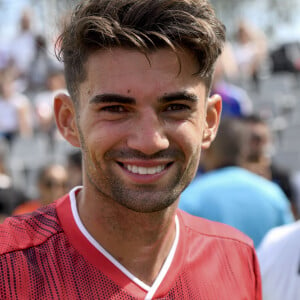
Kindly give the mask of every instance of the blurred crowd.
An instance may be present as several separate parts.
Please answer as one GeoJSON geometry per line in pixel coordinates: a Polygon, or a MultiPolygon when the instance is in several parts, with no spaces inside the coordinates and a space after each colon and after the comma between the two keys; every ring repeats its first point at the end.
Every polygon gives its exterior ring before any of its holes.
{"type": "Polygon", "coordinates": [[[60,160],[50,155],[54,153],[58,143],[63,142],[57,130],[53,114],[53,101],[55,93],[66,91],[63,67],[54,54],[55,43],[50,43],[45,36],[34,27],[34,13],[29,9],[24,9],[21,14],[17,26],[17,34],[5,45],[1,45],[0,49],[0,213],[2,221],[6,216],[33,211],[40,206],[49,203],[66,193],[72,187],[81,183],[81,160],[80,153],[73,149],[63,152],[60,160]],[[34,143],[40,141],[44,142],[46,151],[49,155],[38,155],[39,148],[34,143]],[[25,166],[22,158],[26,151],[31,151],[28,155],[32,156],[32,163],[25,166]],[[19,172],[16,177],[16,168],[19,172]]]}

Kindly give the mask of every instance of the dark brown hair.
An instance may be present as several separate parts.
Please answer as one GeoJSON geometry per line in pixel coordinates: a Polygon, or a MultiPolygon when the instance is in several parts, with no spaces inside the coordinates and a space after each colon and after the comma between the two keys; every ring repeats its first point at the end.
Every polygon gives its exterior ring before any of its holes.
{"type": "Polygon", "coordinates": [[[209,90],[216,59],[220,55],[225,39],[225,27],[217,18],[211,5],[205,0],[91,0],[80,3],[75,9],[68,24],[59,38],[57,43],[61,46],[57,55],[60,60],[64,62],[67,87],[73,99],[77,99],[78,86],[85,78],[84,64],[91,53],[101,49],[108,49],[114,47],[122,47],[136,49],[146,54],[158,48],[169,47],[176,53],[177,48],[189,49],[195,56],[199,63],[198,73],[205,81],[209,90]]]}

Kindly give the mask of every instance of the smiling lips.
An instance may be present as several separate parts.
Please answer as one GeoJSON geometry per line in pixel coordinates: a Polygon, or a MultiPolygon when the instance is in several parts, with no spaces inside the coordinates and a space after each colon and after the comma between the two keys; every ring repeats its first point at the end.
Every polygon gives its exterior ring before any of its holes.
{"type": "Polygon", "coordinates": [[[134,165],[124,164],[124,168],[125,168],[129,171],[135,174],[146,175],[151,175],[159,173],[164,170],[167,166],[168,165],[160,165],[153,167],[143,167],[134,165]]]}

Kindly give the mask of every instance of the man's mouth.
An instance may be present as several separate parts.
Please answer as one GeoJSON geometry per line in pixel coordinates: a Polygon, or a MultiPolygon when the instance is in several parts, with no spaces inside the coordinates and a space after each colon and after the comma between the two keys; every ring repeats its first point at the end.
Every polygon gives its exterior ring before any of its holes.
{"type": "Polygon", "coordinates": [[[167,164],[155,166],[153,167],[143,167],[134,165],[124,164],[123,167],[132,173],[142,175],[153,175],[161,172],[168,166],[167,164]]]}

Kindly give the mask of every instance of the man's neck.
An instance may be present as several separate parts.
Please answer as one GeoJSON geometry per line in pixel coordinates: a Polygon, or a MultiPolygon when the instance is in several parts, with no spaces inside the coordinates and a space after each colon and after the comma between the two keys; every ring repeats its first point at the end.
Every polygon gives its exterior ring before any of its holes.
{"type": "Polygon", "coordinates": [[[96,201],[88,201],[88,197],[84,192],[80,192],[77,197],[77,207],[80,218],[85,227],[98,243],[105,249],[120,263],[130,272],[146,284],[152,285],[163,265],[172,247],[176,235],[175,216],[175,212],[176,208],[175,204],[163,211],[152,213],[139,213],[128,209],[118,204],[108,205],[99,199],[96,201]]]}

